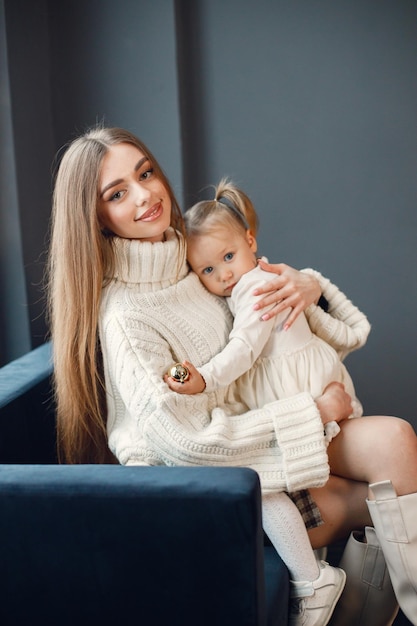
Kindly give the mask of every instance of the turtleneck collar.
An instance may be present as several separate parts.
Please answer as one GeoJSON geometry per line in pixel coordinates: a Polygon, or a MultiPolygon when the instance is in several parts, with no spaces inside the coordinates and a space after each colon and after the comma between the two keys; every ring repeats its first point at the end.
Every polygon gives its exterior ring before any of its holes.
{"type": "Polygon", "coordinates": [[[153,291],[171,286],[186,276],[189,271],[185,256],[185,247],[181,245],[183,241],[182,235],[169,228],[166,232],[165,241],[153,243],[116,237],[113,240],[113,244],[115,256],[115,268],[112,278],[128,284],[133,284],[142,291],[153,291]]]}

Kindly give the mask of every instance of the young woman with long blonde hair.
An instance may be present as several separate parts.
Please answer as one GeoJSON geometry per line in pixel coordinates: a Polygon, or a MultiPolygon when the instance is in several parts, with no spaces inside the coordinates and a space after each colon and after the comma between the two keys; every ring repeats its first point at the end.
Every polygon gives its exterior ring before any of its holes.
{"type": "MultiPolygon", "coordinates": [[[[316,402],[307,392],[271,403],[257,410],[246,411],[232,385],[224,389],[187,397],[172,393],[162,378],[171,363],[188,358],[197,365],[207,361],[225,346],[231,326],[231,316],[223,300],[208,293],[187,266],[181,213],[169,183],[152,154],[135,136],[121,129],[95,128],[72,142],[63,155],[55,182],[51,245],[49,261],[49,295],[51,334],[53,339],[58,441],[62,461],[73,463],[110,461],[138,465],[236,465],[252,467],[259,473],[263,493],[309,489],[325,523],[309,532],[314,546],[327,545],[330,541],[370,522],[366,501],[368,484],[389,480],[397,491],[393,503],[403,509],[406,526],[410,509],[417,506],[417,440],[411,426],[403,420],[381,416],[345,421],[351,410],[351,402],[342,385],[333,383],[316,402]],[[322,426],[333,419],[340,423],[341,432],[327,449],[322,426]]],[[[305,313],[324,325],[328,315],[343,318],[343,307],[338,290],[318,274],[311,276],[281,267],[280,287],[274,296],[280,307],[310,305],[305,313]],[[329,302],[329,314],[316,309],[321,290],[329,302]]],[[[379,517],[379,496],[370,503],[371,513],[393,577],[398,577],[397,595],[405,613],[417,615],[415,588],[417,541],[412,533],[405,554],[411,565],[405,574],[389,557],[395,548],[383,543],[385,535],[379,517]]]]}

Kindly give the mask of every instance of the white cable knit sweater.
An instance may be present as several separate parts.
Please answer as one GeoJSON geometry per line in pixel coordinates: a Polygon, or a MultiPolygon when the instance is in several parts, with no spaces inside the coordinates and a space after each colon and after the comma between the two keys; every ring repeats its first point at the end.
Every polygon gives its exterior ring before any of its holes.
{"type": "MultiPolygon", "coordinates": [[[[248,411],[234,396],[234,386],[207,393],[189,396],[172,392],[163,381],[163,375],[171,365],[186,358],[198,366],[206,362],[226,345],[232,322],[226,302],[206,291],[195,274],[189,272],[185,259],[179,263],[179,242],[171,229],[165,242],[153,243],[114,238],[117,266],[114,275],[103,290],[99,328],[104,365],[108,412],[107,425],[110,448],[122,464],[241,466],[251,467],[258,472],[263,490],[294,490],[323,485],[328,478],[329,468],[321,419],[313,399],[306,393],[272,403],[257,410],[248,411]]],[[[315,272],[333,311],[334,318],[312,305],[307,313],[311,317],[313,330],[340,350],[348,351],[359,346],[358,333],[344,328],[353,307],[335,286],[315,272]]]]}

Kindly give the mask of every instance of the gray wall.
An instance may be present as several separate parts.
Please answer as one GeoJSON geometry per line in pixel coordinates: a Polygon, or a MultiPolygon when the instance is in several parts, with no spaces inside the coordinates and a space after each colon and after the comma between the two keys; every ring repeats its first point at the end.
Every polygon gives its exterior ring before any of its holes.
{"type": "MultiPolygon", "coordinates": [[[[417,334],[416,325],[417,286],[416,269],[417,121],[417,2],[410,0],[268,0],[70,0],[1,0],[5,8],[20,211],[24,215],[36,215],[37,233],[22,233],[27,265],[34,264],[44,243],[52,161],[55,151],[78,132],[98,120],[127,127],[141,136],[160,160],[184,206],[208,194],[207,187],[227,173],[251,195],[260,215],[259,249],[272,260],[286,262],[296,267],[314,266],[340,286],[368,316],[373,327],[367,346],[347,360],[366,411],[399,414],[417,424],[417,404],[415,390],[417,334]],[[38,198],[32,192],[32,177],[39,179],[38,198]],[[27,161],[36,162],[35,172],[27,172],[27,161]]],[[[35,297],[28,280],[28,300],[32,308],[35,297]]]]}

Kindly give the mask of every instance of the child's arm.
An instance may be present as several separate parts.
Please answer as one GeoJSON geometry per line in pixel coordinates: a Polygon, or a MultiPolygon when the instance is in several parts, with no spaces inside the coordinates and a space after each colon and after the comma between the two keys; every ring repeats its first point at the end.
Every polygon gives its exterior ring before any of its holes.
{"type": "Polygon", "coordinates": [[[233,290],[231,301],[231,309],[234,316],[234,321],[227,345],[207,363],[197,367],[205,381],[207,391],[212,391],[230,384],[250,369],[263,351],[273,332],[282,330],[289,313],[288,309],[275,318],[263,322],[259,322],[259,311],[253,310],[253,305],[257,299],[253,294],[253,290],[260,281],[265,280],[263,270],[257,269],[243,276],[233,290]]]}
{"type": "Polygon", "coordinates": [[[200,393],[205,389],[210,392],[221,387],[226,387],[250,369],[262,351],[269,338],[274,327],[278,322],[282,323],[287,318],[289,311],[285,311],[279,317],[260,323],[259,318],[259,312],[253,310],[253,305],[257,298],[253,293],[253,289],[259,282],[259,274],[250,272],[242,277],[234,289],[233,298],[236,308],[234,312],[234,323],[228,342],[224,348],[207,363],[198,366],[198,370],[191,364],[190,381],[177,383],[169,376],[164,378],[171,389],[179,393],[186,394],[200,393]]]}
{"type": "Polygon", "coordinates": [[[189,361],[185,361],[181,364],[188,370],[188,378],[182,381],[178,381],[168,373],[164,375],[164,380],[172,391],[182,394],[186,394],[191,395],[199,393],[205,390],[206,385],[203,377],[194,366],[189,361]]]}

